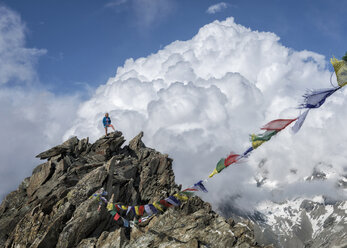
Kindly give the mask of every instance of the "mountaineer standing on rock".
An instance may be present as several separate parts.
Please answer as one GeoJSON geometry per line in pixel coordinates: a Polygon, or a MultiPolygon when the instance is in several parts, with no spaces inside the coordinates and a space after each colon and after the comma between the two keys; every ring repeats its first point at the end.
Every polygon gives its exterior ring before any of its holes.
{"type": "Polygon", "coordinates": [[[115,132],[115,129],[113,125],[111,124],[111,120],[108,113],[106,113],[104,118],[103,119],[103,124],[105,129],[105,133],[106,137],[108,135],[107,130],[108,127],[111,127],[115,132]]]}

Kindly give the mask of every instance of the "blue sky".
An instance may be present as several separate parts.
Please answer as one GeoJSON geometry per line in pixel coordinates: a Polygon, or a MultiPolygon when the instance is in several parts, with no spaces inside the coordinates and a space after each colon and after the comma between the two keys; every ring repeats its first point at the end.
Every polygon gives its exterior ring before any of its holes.
{"type": "Polygon", "coordinates": [[[47,54],[40,57],[37,69],[40,81],[49,89],[57,94],[70,94],[77,91],[82,92],[89,87],[94,88],[106,82],[109,77],[114,76],[117,67],[122,65],[127,58],[138,58],[154,53],[164,46],[176,40],[187,40],[194,36],[202,26],[216,20],[223,20],[231,15],[235,18],[235,22],[254,30],[274,32],[280,37],[282,45],[299,50],[310,50],[324,55],[328,58],[333,55],[342,56],[346,50],[345,46],[346,29],[343,24],[347,7],[347,2],[343,1],[338,4],[334,1],[291,1],[269,0],[265,1],[251,0],[224,1],[227,7],[216,13],[210,15],[206,11],[209,6],[220,3],[220,1],[206,0],[169,0],[161,1],[127,0],[106,1],[96,0],[52,1],[36,0],[27,1],[18,0],[2,0],[1,3],[15,11],[20,15],[27,28],[26,46],[47,50],[47,54]]]}

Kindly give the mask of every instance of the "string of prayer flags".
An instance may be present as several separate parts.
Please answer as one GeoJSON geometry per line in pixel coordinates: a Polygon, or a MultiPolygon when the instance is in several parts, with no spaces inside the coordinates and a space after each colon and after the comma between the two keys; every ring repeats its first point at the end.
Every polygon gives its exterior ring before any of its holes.
{"type": "Polygon", "coordinates": [[[347,83],[347,62],[344,60],[337,60],[334,56],[331,60],[331,62],[334,68],[338,84],[341,87],[345,86],[347,83]]]}
{"type": "Polygon", "coordinates": [[[290,124],[294,121],[298,119],[296,118],[294,119],[277,119],[272,121],[268,123],[260,129],[263,129],[261,130],[276,131],[280,131],[287,127],[290,124]]]}
{"type": "Polygon", "coordinates": [[[111,198],[106,207],[109,212],[114,220],[117,221],[121,218],[123,222],[124,227],[132,226],[137,223],[139,223],[148,219],[153,215],[158,213],[158,211],[164,212],[167,208],[181,205],[181,201],[185,201],[188,200],[188,196],[194,192],[198,191],[207,192],[207,190],[204,185],[202,179],[190,187],[184,190],[166,198],[150,204],[133,206],[129,206],[117,204],[113,204],[114,194],[111,198]],[[143,216],[146,212],[147,216],[135,221],[129,221],[122,217],[119,213],[123,212],[126,211],[126,215],[132,212],[137,216],[143,216]]]}
{"type": "Polygon", "coordinates": [[[237,162],[238,160],[241,156],[237,154],[233,153],[229,153],[231,154],[225,159],[224,158],[220,159],[216,166],[216,167],[213,172],[209,175],[209,178],[213,177],[216,174],[220,173],[220,172],[231,164],[237,162]]]}
{"type": "Polygon", "coordinates": [[[318,108],[324,103],[327,98],[339,89],[341,88],[339,87],[337,88],[327,89],[323,89],[313,90],[307,91],[303,97],[304,98],[303,103],[298,107],[301,108],[310,108],[308,109],[314,108],[318,108]]]}
{"type": "Polygon", "coordinates": [[[300,129],[304,122],[307,116],[310,109],[308,109],[302,113],[298,118],[298,119],[292,128],[293,133],[297,133],[300,129]]]}

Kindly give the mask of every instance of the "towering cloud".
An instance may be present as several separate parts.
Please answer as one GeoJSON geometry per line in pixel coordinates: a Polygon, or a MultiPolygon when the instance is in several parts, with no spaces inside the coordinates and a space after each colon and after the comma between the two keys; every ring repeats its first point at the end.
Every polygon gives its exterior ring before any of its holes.
{"type": "MultiPolygon", "coordinates": [[[[65,138],[72,135],[87,136],[94,140],[103,134],[103,130],[101,120],[105,112],[109,112],[116,128],[122,131],[128,140],[142,130],[145,132],[144,142],[148,145],[170,154],[174,159],[174,167],[177,183],[189,184],[206,177],[212,171],[220,157],[225,156],[232,150],[238,153],[242,152],[249,146],[248,135],[258,131],[262,125],[276,118],[295,118],[300,114],[296,108],[306,88],[328,88],[330,75],[324,56],[308,51],[296,51],[285,47],[279,41],[279,37],[272,33],[253,31],[235,23],[233,17],[223,21],[216,21],[201,28],[196,36],[187,41],[176,41],[156,53],[144,58],[128,59],[123,66],[118,68],[115,77],[109,79],[107,83],[99,87],[92,98],[80,106],[74,126],[66,133],[65,138]]],[[[254,152],[247,162],[232,166],[213,178],[209,183],[211,193],[208,197],[215,201],[229,194],[240,194],[239,203],[251,206],[260,200],[272,197],[271,191],[275,188],[284,191],[287,196],[293,197],[297,195],[315,195],[323,187],[325,193],[338,197],[345,197],[343,192],[335,190],[332,178],[323,183],[322,187],[316,187],[304,182],[302,178],[309,175],[318,164],[330,165],[337,174],[343,171],[347,155],[343,145],[347,135],[343,130],[347,118],[345,114],[345,96],[347,92],[343,91],[332,96],[323,107],[310,113],[304,126],[296,136],[285,130],[254,152]],[[256,187],[255,178],[260,175],[267,176],[267,184],[260,188],[256,187]],[[261,168],[257,165],[266,159],[261,168]]]]}

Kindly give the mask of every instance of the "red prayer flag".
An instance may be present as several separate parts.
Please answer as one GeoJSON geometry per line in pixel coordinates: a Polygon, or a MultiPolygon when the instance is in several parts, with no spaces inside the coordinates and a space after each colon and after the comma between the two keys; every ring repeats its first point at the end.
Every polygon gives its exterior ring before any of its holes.
{"type": "Polygon", "coordinates": [[[193,188],[187,188],[185,189],[181,192],[192,191],[199,191],[197,189],[193,188]]]}
{"type": "Polygon", "coordinates": [[[138,209],[139,211],[139,215],[142,216],[144,212],[144,207],[142,204],[141,207],[140,205],[138,209]]]}
{"type": "Polygon", "coordinates": [[[117,212],[115,216],[114,215],[114,220],[117,221],[119,221],[117,220],[121,217],[120,216],[117,212]]]}
{"type": "Polygon", "coordinates": [[[294,119],[280,119],[274,120],[268,123],[263,127],[260,129],[265,130],[274,130],[279,131],[284,129],[285,128],[294,121],[298,119],[296,118],[294,119]]]}
{"type": "Polygon", "coordinates": [[[167,208],[172,206],[173,205],[164,200],[160,200],[159,203],[166,207],[167,207],[167,208]]]}
{"type": "Polygon", "coordinates": [[[225,167],[229,166],[231,164],[236,162],[240,156],[240,155],[232,153],[230,153],[230,154],[224,161],[224,163],[225,167]]]}

